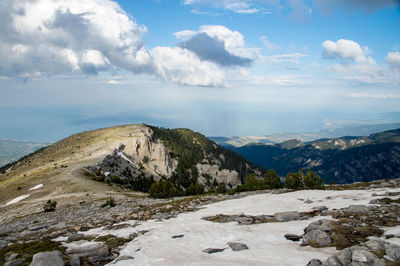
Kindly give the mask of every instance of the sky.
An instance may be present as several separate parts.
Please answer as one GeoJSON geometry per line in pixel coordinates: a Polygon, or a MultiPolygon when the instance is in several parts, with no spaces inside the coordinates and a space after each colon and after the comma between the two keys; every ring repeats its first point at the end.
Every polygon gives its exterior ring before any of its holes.
{"type": "Polygon", "coordinates": [[[400,1],[396,0],[172,0],[119,1],[101,0],[1,0],[0,5],[0,138],[36,141],[55,141],[81,131],[122,124],[143,123],[170,128],[183,127],[195,130],[209,136],[252,136],[286,132],[307,132],[351,125],[364,125],[400,122],[400,1]]]}

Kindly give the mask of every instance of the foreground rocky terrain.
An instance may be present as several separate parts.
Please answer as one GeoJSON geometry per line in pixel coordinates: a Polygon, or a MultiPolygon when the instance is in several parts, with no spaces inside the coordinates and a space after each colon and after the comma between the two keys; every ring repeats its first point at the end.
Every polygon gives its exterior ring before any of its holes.
{"type": "MultiPolygon", "coordinates": [[[[53,213],[35,209],[28,215],[18,216],[9,211],[2,212],[0,230],[0,262],[6,265],[35,265],[133,265],[358,265],[400,265],[400,179],[370,183],[362,183],[345,186],[332,186],[327,190],[308,190],[300,191],[274,190],[242,193],[233,195],[221,194],[163,199],[151,199],[143,195],[115,193],[115,206],[106,205],[107,198],[83,201],[79,204],[57,207],[53,213]]],[[[19,202],[10,204],[16,210],[27,203],[19,202]]],[[[34,190],[45,189],[40,187],[34,190]]]]}

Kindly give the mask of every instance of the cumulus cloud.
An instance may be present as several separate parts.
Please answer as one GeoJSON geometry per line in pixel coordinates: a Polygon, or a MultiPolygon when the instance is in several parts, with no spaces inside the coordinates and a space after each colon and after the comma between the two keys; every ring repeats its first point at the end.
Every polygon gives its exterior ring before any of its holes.
{"type": "Polygon", "coordinates": [[[236,31],[232,31],[223,26],[217,25],[208,25],[200,27],[199,31],[189,31],[187,30],[175,33],[176,37],[183,40],[179,45],[182,48],[188,49],[197,55],[201,60],[210,61],[222,66],[247,66],[258,56],[258,49],[254,49],[246,48],[243,35],[236,31]]]}
{"type": "Polygon", "coordinates": [[[115,67],[127,69],[134,72],[140,72],[149,71],[151,59],[141,40],[141,36],[147,29],[131,20],[125,12],[114,2],[106,0],[94,0],[84,1],[74,0],[64,1],[38,0],[34,1],[14,0],[5,0],[0,7],[1,24],[0,29],[2,37],[0,41],[0,74],[7,76],[24,76],[28,77],[39,73],[46,75],[69,73],[95,74],[99,71],[115,67]]]}
{"type": "Polygon", "coordinates": [[[327,59],[340,58],[346,60],[351,59],[358,63],[363,63],[368,62],[373,63],[373,59],[365,55],[369,53],[368,47],[361,47],[358,43],[351,40],[341,39],[335,42],[330,40],[325,41],[322,45],[324,49],[323,58],[327,59]]]}
{"type": "Polygon", "coordinates": [[[156,47],[148,50],[142,40],[142,35],[147,32],[147,28],[139,24],[131,17],[115,2],[108,0],[3,0],[0,4],[0,77],[28,79],[35,77],[64,74],[95,75],[102,71],[113,71],[117,69],[122,69],[137,73],[143,73],[151,75],[158,75],[167,81],[187,85],[210,86],[223,86],[225,75],[219,66],[246,66],[254,59],[254,51],[245,47],[244,38],[239,32],[230,30],[222,26],[204,26],[198,31],[183,31],[175,35],[183,40],[179,47],[156,47]]]}
{"type": "Polygon", "coordinates": [[[188,50],[178,47],[173,48],[169,47],[157,47],[151,50],[154,61],[156,72],[166,80],[170,82],[178,83],[186,85],[201,86],[212,86],[219,87],[224,86],[225,76],[223,72],[214,64],[209,62],[200,60],[195,54],[188,50]]]}
{"type": "Polygon", "coordinates": [[[387,54],[386,59],[387,64],[394,70],[399,71],[400,71],[400,52],[391,52],[387,54]]]}

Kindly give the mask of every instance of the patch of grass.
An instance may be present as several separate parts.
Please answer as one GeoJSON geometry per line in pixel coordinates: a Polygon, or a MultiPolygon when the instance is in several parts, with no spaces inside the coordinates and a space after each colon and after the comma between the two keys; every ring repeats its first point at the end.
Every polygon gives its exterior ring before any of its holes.
{"type": "Polygon", "coordinates": [[[107,235],[105,236],[101,236],[97,237],[94,241],[99,242],[103,242],[108,245],[110,249],[117,248],[120,246],[124,245],[127,242],[131,240],[125,238],[121,238],[111,235],[107,235]]]}
{"type": "Polygon", "coordinates": [[[107,199],[105,203],[101,205],[101,208],[103,208],[107,206],[113,207],[117,206],[116,205],[114,198],[111,197],[107,199]]]}
{"type": "Polygon", "coordinates": [[[76,241],[84,240],[91,241],[95,239],[97,237],[93,236],[89,236],[91,235],[87,236],[84,235],[82,236],[65,241],[68,243],[76,241]]]}
{"type": "Polygon", "coordinates": [[[64,253],[66,248],[62,246],[60,242],[46,241],[39,241],[37,242],[32,242],[21,244],[13,244],[1,250],[0,251],[0,261],[4,261],[8,253],[15,253],[19,254],[17,258],[24,258],[27,260],[21,265],[25,266],[30,264],[32,260],[33,255],[40,252],[52,251],[57,250],[64,253]]]}

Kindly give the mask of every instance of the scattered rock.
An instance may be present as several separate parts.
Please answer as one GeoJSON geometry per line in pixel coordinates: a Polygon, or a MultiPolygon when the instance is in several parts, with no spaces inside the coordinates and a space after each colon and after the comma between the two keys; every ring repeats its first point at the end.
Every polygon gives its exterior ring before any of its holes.
{"type": "Polygon", "coordinates": [[[25,259],[23,258],[15,260],[5,263],[4,266],[17,266],[23,264],[25,261],[25,259]]]}
{"type": "Polygon", "coordinates": [[[400,263],[400,246],[393,244],[387,244],[386,243],[385,248],[386,255],[393,259],[392,261],[399,261],[400,263]]]}
{"type": "Polygon", "coordinates": [[[183,238],[184,237],[183,233],[182,235],[175,235],[170,238],[176,239],[179,238],[183,238]]]}
{"type": "Polygon", "coordinates": [[[124,256],[121,256],[117,258],[113,261],[113,264],[117,263],[117,262],[126,260],[130,260],[134,259],[134,257],[126,255],[122,255],[124,256]]]}
{"type": "Polygon", "coordinates": [[[324,266],[343,266],[339,261],[337,257],[335,256],[331,256],[321,265],[324,266]]]}
{"type": "Polygon", "coordinates": [[[315,221],[308,225],[305,229],[305,233],[312,232],[310,231],[316,230],[320,230],[326,232],[330,232],[331,230],[331,224],[332,220],[326,219],[320,219],[322,220],[315,221]]]}
{"type": "Polygon", "coordinates": [[[287,233],[289,234],[285,234],[284,237],[289,240],[294,241],[299,241],[301,238],[301,236],[294,234],[293,234],[287,233]]]}
{"type": "Polygon", "coordinates": [[[291,211],[287,212],[279,212],[274,214],[275,219],[279,221],[286,222],[295,220],[299,220],[300,219],[300,215],[299,212],[295,211],[291,211]]]}
{"type": "Polygon", "coordinates": [[[33,256],[32,262],[29,266],[50,266],[48,265],[55,266],[64,266],[65,264],[62,258],[62,255],[60,251],[53,251],[49,252],[44,252],[38,253],[33,256]]]}
{"type": "Polygon", "coordinates": [[[70,265],[73,266],[81,266],[81,264],[80,257],[78,256],[72,256],[70,259],[70,265]]]}
{"type": "Polygon", "coordinates": [[[322,265],[322,262],[320,260],[316,259],[312,259],[312,261],[311,259],[307,265],[308,266],[318,266],[322,265]]]}
{"type": "Polygon", "coordinates": [[[249,217],[238,217],[237,222],[242,225],[249,225],[253,223],[254,222],[253,218],[249,217]]]}
{"type": "Polygon", "coordinates": [[[369,211],[369,207],[365,205],[351,205],[343,210],[345,211],[343,212],[350,213],[368,213],[369,211]]]}
{"type": "Polygon", "coordinates": [[[237,242],[228,242],[227,245],[234,251],[240,251],[244,250],[249,249],[247,245],[243,243],[237,242]]]}
{"type": "Polygon", "coordinates": [[[381,204],[380,200],[378,199],[373,199],[369,201],[369,204],[381,204]]]}
{"type": "Polygon", "coordinates": [[[309,204],[313,203],[314,202],[309,199],[308,198],[305,202],[304,200],[304,203],[309,204]]]}
{"type": "Polygon", "coordinates": [[[15,253],[13,253],[11,254],[4,259],[8,262],[11,261],[12,261],[17,258],[19,254],[15,253]]]}
{"type": "Polygon", "coordinates": [[[201,251],[204,253],[212,254],[214,253],[223,252],[226,248],[221,249],[217,248],[208,248],[201,251]]]}
{"type": "Polygon", "coordinates": [[[313,230],[303,235],[302,239],[304,244],[316,244],[320,246],[325,246],[331,243],[331,239],[329,235],[325,232],[321,230],[313,230]]]}
{"type": "Polygon", "coordinates": [[[30,231],[37,231],[42,229],[47,228],[47,225],[40,225],[32,227],[31,226],[30,231]]]}

